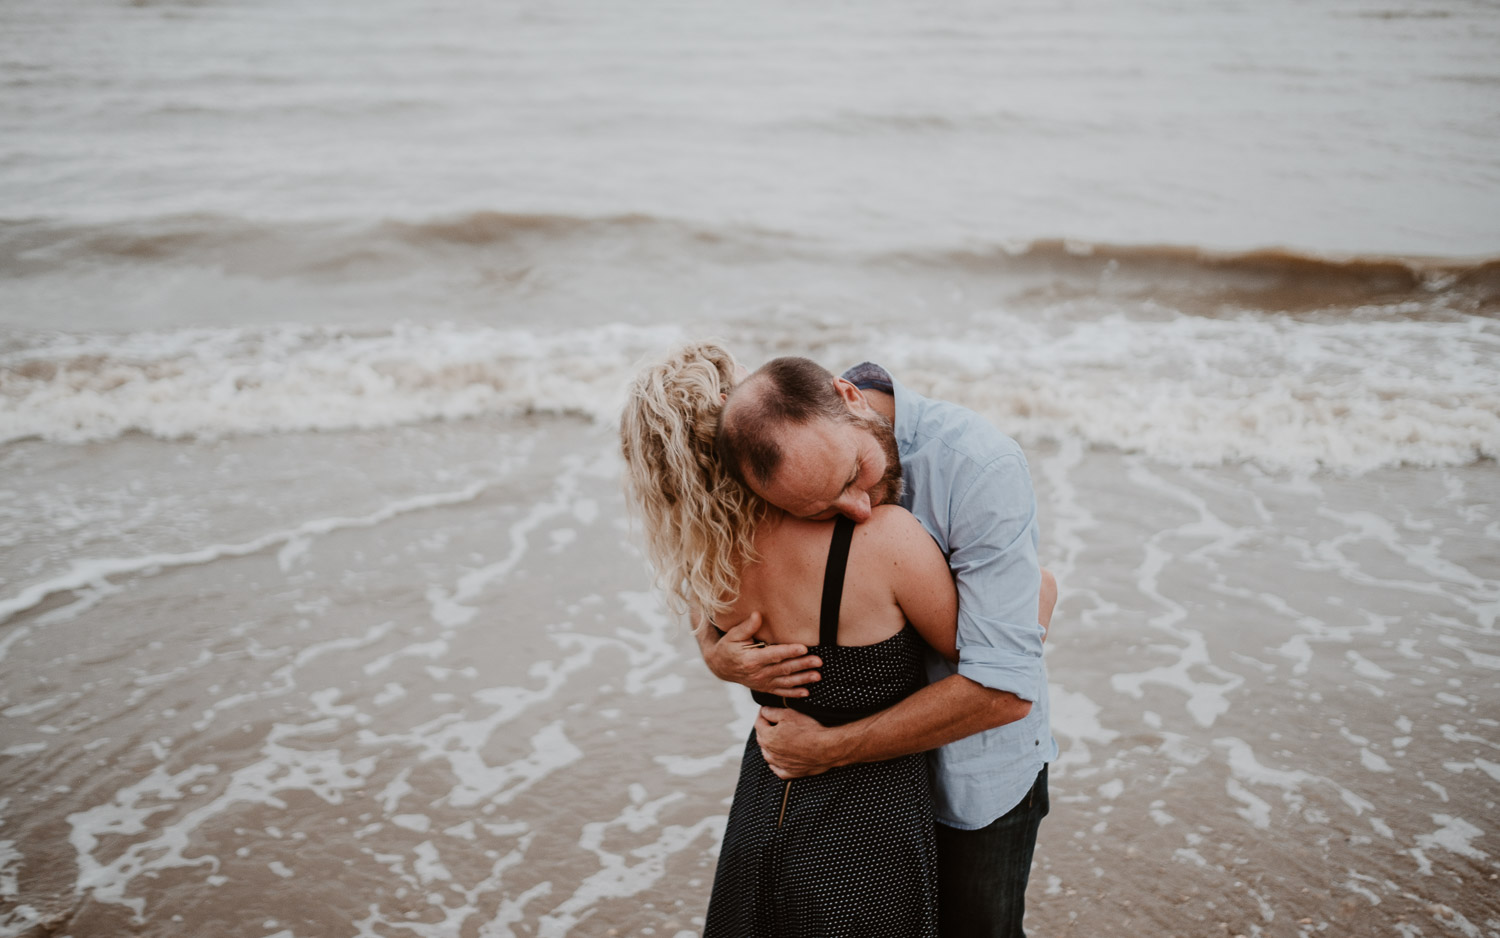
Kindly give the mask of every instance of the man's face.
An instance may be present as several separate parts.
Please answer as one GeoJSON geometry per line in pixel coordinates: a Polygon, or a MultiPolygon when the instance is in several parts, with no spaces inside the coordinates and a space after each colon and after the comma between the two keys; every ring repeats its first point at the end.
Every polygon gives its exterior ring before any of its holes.
{"type": "Polygon", "coordinates": [[[871,517],[872,506],[898,502],[901,492],[901,469],[895,437],[889,422],[877,414],[851,415],[851,421],[818,420],[803,426],[784,427],[778,440],[785,457],[770,485],[753,487],[762,498],[793,515],[808,520],[829,520],[840,513],[859,523],[871,517]]]}

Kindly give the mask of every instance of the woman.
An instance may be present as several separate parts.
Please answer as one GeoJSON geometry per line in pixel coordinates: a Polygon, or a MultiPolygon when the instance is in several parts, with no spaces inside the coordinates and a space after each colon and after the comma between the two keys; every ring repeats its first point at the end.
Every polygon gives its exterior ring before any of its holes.
{"type": "MultiPolygon", "coordinates": [[[[713,443],[722,401],[742,373],[726,350],[712,343],[697,342],[642,370],[632,385],[620,426],[630,492],[643,518],[650,560],[672,604],[705,628],[762,613],[759,637],[769,642],[806,644],[822,661],[821,678],[804,698],[787,700],[756,694],[762,704],[789,705],[828,724],[847,722],[889,707],[925,684],[922,659],[927,647],[955,660],[956,590],[941,551],[911,514],[896,506],[880,506],[866,523],[800,521],[765,504],[730,478],[716,460],[713,443]]],[[[747,742],[710,902],[704,936],[934,936],[938,933],[936,861],[925,757],[921,754],[843,768],[788,783],[777,778],[762,759],[753,732],[747,742]]]]}

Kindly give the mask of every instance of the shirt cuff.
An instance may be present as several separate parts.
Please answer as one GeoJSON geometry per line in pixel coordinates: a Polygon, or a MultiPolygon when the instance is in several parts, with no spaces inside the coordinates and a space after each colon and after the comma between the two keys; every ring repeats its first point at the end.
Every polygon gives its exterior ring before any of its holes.
{"type": "Polygon", "coordinates": [[[1009,692],[1026,701],[1035,702],[1040,699],[1043,676],[1043,659],[1039,656],[1007,651],[985,646],[968,646],[959,648],[958,674],[991,689],[1009,692]]]}

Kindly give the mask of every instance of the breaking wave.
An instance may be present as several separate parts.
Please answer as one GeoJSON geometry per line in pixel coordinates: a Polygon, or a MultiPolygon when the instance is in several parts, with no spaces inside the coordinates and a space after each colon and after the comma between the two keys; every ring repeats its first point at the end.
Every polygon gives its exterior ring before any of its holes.
{"type": "MultiPolygon", "coordinates": [[[[1250,461],[1275,469],[1329,469],[1353,473],[1391,465],[1459,465],[1500,456],[1500,378],[1489,364],[1500,359],[1500,322],[1479,316],[1456,321],[1306,322],[1287,316],[1131,318],[1119,313],[1081,324],[1045,325],[998,313],[949,336],[890,329],[874,336],[841,329],[813,335],[795,323],[727,323],[719,333],[749,365],[793,347],[838,369],[870,356],[890,366],[910,387],[970,406],[1022,441],[1080,439],[1088,444],[1141,452],[1166,462],[1198,465],[1250,461]]],[[[616,419],[624,386],[638,363],[686,337],[681,326],[616,325],[552,332],[472,326],[403,324],[371,331],[290,326],[85,335],[40,334],[0,352],[0,443],[34,439],[65,443],[108,440],[133,431],[167,439],[381,427],[499,415],[576,415],[608,425],[616,419]]]]}
{"type": "Polygon", "coordinates": [[[116,264],[209,267],[233,273],[272,278],[404,272],[516,254],[564,257],[605,244],[622,246],[651,263],[717,262],[776,257],[868,266],[958,270],[1021,277],[1042,275],[1106,291],[1162,294],[1266,310],[1297,310],[1439,298],[1468,313],[1500,314],[1500,259],[1325,255],[1274,247],[1228,252],[1195,246],[1094,244],[1057,238],[988,245],[856,252],[812,238],[746,226],[714,226],[639,213],[593,217],[482,211],[448,217],[373,221],[264,221],[214,215],[169,216],[91,225],[36,219],[0,220],[0,277],[24,277],[66,272],[84,266],[116,264]]]}

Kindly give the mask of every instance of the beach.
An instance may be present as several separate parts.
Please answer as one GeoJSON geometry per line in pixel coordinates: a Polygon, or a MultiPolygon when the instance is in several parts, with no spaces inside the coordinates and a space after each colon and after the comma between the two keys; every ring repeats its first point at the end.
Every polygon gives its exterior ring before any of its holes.
{"type": "MultiPolygon", "coordinates": [[[[137,570],[91,571],[11,619],[4,643],[9,788],[5,828],[21,889],[7,921],[15,934],[49,921],[69,934],[693,934],[700,923],[750,713],[748,697],[709,678],[686,631],[651,591],[622,504],[612,439],[594,424],[568,419],[479,421],[393,431],[236,440],[192,447],[202,479],[260,479],[220,496],[245,508],[279,502],[287,517],[203,510],[196,531],[147,519],[118,537],[137,544],[137,570]],[[256,489],[294,488],[321,508],[314,516],[256,489]],[[353,477],[348,460],[378,468],[353,477]]],[[[1046,445],[1031,452],[1048,539],[1046,561],[1065,585],[1048,654],[1060,750],[1032,885],[1030,927],[1039,934],[1443,933],[1493,930],[1495,861],[1494,582],[1468,573],[1493,563],[1495,479],[1487,467],[1290,481],[1249,468],[1167,469],[1139,456],[1046,445]],[[1375,506],[1424,504],[1422,515],[1387,520],[1375,506]]],[[[70,475],[182,479],[180,445],[136,437],[86,459],[30,443],[22,461],[47,463],[36,487],[56,492],[70,475]]],[[[185,494],[113,485],[107,491],[189,521],[185,494]]]]}
{"type": "Polygon", "coordinates": [[[1061,585],[1046,656],[1058,756],[1027,898],[1029,935],[1500,937],[1500,127],[1494,103],[1500,18],[1486,5],[1207,8],[1147,3],[953,8],[939,20],[912,3],[745,12],[654,2],[630,11],[381,3],[354,12],[275,3],[11,4],[0,13],[0,591],[0,936],[666,936],[699,935],[753,703],[706,672],[687,626],[655,589],[622,487],[615,420],[638,364],[689,338],[718,337],[747,365],[803,353],[836,370],[874,359],[914,390],[972,407],[1023,445],[1038,496],[1042,559],[1061,585]]]}

